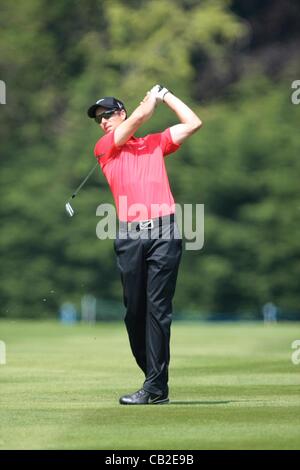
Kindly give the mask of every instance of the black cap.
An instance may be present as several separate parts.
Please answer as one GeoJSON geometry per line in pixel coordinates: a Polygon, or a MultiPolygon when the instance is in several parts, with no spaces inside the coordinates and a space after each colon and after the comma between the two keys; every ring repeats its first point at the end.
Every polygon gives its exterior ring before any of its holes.
{"type": "Polygon", "coordinates": [[[124,109],[126,113],[126,110],[124,104],[119,100],[113,97],[105,97],[101,99],[100,99],[88,109],[87,113],[90,118],[95,118],[95,113],[97,108],[99,107],[103,107],[103,108],[120,110],[124,109]]]}

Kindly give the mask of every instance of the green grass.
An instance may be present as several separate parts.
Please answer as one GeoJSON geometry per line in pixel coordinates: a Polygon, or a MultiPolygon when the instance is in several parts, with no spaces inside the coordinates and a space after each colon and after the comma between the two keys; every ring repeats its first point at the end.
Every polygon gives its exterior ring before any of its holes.
{"type": "Polygon", "coordinates": [[[279,324],[268,327],[257,324],[229,324],[173,323],[170,375],[170,405],[128,407],[117,404],[119,396],[138,389],[144,380],[131,355],[124,324],[108,324],[64,326],[49,322],[0,321],[0,339],[7,343],[7,365],[0,365],[0,449],[215,449],[300,449],[300,366],[291,363],[291,341],[300,338],[300,324],[279,324]]]}

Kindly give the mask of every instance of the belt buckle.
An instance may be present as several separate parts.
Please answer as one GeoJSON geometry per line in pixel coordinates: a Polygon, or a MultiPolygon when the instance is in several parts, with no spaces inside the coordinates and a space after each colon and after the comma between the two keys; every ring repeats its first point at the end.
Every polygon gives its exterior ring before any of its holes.
{"type": "Polygon", "coordinates": [[[154,223],[152,219],[148,219],[150,220],[147,220],[139,222],[139,226],[140,230],[144,230],[151,229],[154,227],[154,223]]]}

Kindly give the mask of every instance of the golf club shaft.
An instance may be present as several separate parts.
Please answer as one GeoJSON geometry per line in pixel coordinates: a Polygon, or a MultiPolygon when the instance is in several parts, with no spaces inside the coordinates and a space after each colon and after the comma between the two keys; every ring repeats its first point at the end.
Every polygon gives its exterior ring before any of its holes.
{"type": "Polygon", "coordinates": [[[98,165],[98,162],[97,162],[90,171],[86,177],[74,192],[72,195],[71,199],[73,199],[85,183],[94,171],[98,165]]]}

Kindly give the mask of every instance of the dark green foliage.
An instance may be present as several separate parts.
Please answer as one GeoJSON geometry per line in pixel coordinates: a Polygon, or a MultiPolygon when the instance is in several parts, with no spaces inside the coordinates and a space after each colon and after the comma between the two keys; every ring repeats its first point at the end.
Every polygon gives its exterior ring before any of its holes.
{"type": "MultiPolygon", "coordinates": [[[[96,236],[96,207],[103,202],[113,202],[106,181],[99,170],[74,201],[76,216],[70,220],[64,212],[64,204],[94,163],[93,147],[100,134],[95,124],[86,117],[86,108],[102,95],[114,95],[124,100],[130,113],[139,103],[148,88],[157,82],[164,83],[196,110],[204,122],[204,127],[167,160],[171,184],[177,203],[205,203],[205,246],[200,252],[185,251],[174,305],[179,309],[200,312],[259,312],[263,303],[272,299],[284,311],[299,310],[300,249],[299,232],[299,128],[300,106],[290,104],[291,82],[299,77],[300,70],[292,55],[283,61],[284,66],[274,80],[261,66],[261,56],[248,62],[246,68],[243,59],[250,51],[242,49],[251,36],[251,27],[234,14],[245,14],[241,3],[235,1],[233,11],[225,0],[199,2],[191,0],[131,1],[66,1],[26,0],[15,7],[13,3],[1,2],[0,78],[7,85],[7,104],[0,107],[1,175],[1,243],[0,316],[25,317],[56,315],[61,303],[69,299],[79,307],[81,296],[87,292],[104,299],[121,301],[121,290],[111,241],[99,241],[96,236]],[[234,84],[232,65],[238,63],[242,71],[234,84]]],[[[160,107],[152,119],[139,131],[139,135],[160,130],[176,122],[176,117],[167,109],[160,107]]]]}

